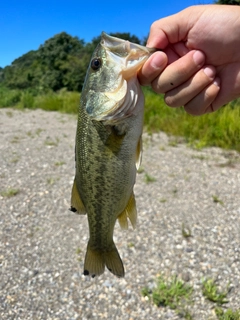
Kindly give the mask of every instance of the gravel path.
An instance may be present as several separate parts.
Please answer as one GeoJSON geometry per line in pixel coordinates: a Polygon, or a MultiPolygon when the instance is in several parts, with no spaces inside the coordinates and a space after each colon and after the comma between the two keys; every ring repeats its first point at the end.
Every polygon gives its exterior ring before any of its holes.
{"type": "Polygon", "coordinates": [[[189,307],[194,319],[214,319],[213,304],[204,299],[201,292],[201,280],[205,277],[216,279],[218,284],[224,288],[230,283],[229,303],[225,306],[235,309],[240,307],[240,156],[235,152],[212,148],[200,151],[192,149],[183,143],[177,143],[162,133],[151,136],[144,135],[144,150],[142,166],[142,173],[138,174],[135,190],[139,218],[138,229],[123,231],[116,224],[115,233],[115,241],[124,262],[126,274],[125,279],[118,279],[106,270],[105,274],[95,279],[88,279],[82,276],[83,262],[88,236],[86,216],[79,216],[69,211],[71,187],[74,173],[74,145],[76,122],[76,117],[52,112],[45,112],[40,110],[24,112],[10,109],[0,109],[0,116],[0,307],[0,319],[117,319],[121,320],[162,319],[179,319],[175,312],[167,308],[158,308],[141,296],[141,289],[145,286],[152,286],[157,275],[162,274],[167,277],[176,274],[194,287],[194,303],[189,307]],[[182,235],[182,224],[191,229],[192,237],[185,239],[182,235]],[[150,177],[154,177],[155,181],[150,182],[150,177]],[[10,196],[15,191],[16,195],[10,196]]]}

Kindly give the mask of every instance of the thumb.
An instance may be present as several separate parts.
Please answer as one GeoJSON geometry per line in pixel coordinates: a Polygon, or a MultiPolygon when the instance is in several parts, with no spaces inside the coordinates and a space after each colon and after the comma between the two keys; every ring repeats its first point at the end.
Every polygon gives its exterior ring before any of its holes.
{"type": "MultiPolygon", "coordinates": [[[[193,18],[196,13],[193,6],[186,9],[178,13],[162,19],[155,21],[151,26],[149,37],[147,42],[147,46],[161,49],[165,49],[169,44],[173,44],[182,41],[187,40],[188,33],[194,23],[193,18]]],[[[197,20],[194,18],[195,22],[197,20]]]]}

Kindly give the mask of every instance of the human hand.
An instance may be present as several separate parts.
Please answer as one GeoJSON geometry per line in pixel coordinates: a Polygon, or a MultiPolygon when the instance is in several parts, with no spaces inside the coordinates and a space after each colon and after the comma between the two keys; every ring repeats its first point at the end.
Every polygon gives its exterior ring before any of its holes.
{"type": "Polygon", "coordinates": [[[240,96],[240,7],[235,6],[213,5],[203,5],[190,7],[172,16],[157,21],[152,24],[148,41],[147,46],[163,49],[153,54],[146,62],[139,73],[139,80],[142,85],[151,85],[155,92],[165,94],[165,101],[167,105],[174,107],[184,106],[185,110],[189,113],[194,115],[198,115],[217,110],[223,105],[240,96]]]}

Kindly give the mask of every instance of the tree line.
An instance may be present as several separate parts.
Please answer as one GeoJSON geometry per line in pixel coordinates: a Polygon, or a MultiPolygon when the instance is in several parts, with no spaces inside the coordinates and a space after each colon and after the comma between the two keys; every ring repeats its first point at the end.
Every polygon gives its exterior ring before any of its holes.
{"type": "MultiPolygon", "coordinates": [[[[100,36],[93,38],[92,43],[87,43],[77,37],[73,37],[65,32],[61,32],[48,40],[36,50],[32,50],[13,61],[11,65],[4,68],[0,68],[0,83],[1,85],[11,89],[27,89],[36,93],[45,92],[49,89],[55,91],[59,90],[63,87],[70,91],[81,91],[83,85],[86,72],[93,51],[100,40],[100,36]]],[[[144,39],[142,41],[136,36],[129,33],[113,33],[110,35],[137,43],[143,44],[144,39]]]]}

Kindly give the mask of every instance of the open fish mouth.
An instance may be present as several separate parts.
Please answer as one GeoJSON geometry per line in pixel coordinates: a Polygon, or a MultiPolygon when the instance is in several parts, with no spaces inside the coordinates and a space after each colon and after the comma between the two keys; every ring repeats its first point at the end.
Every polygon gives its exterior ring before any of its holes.
{"type": "Polygon", "coordinates": [[[111,36],[103,32],[102,31],[101,40],[101,44],[106,50],[109,59],[110,59],[115,63],[121,65],[122,73],[125,79],[132,77],[134,73],[136,73],[151,54],[157,50],[154,48],[148,48],[144,46],[111,36]]]}

